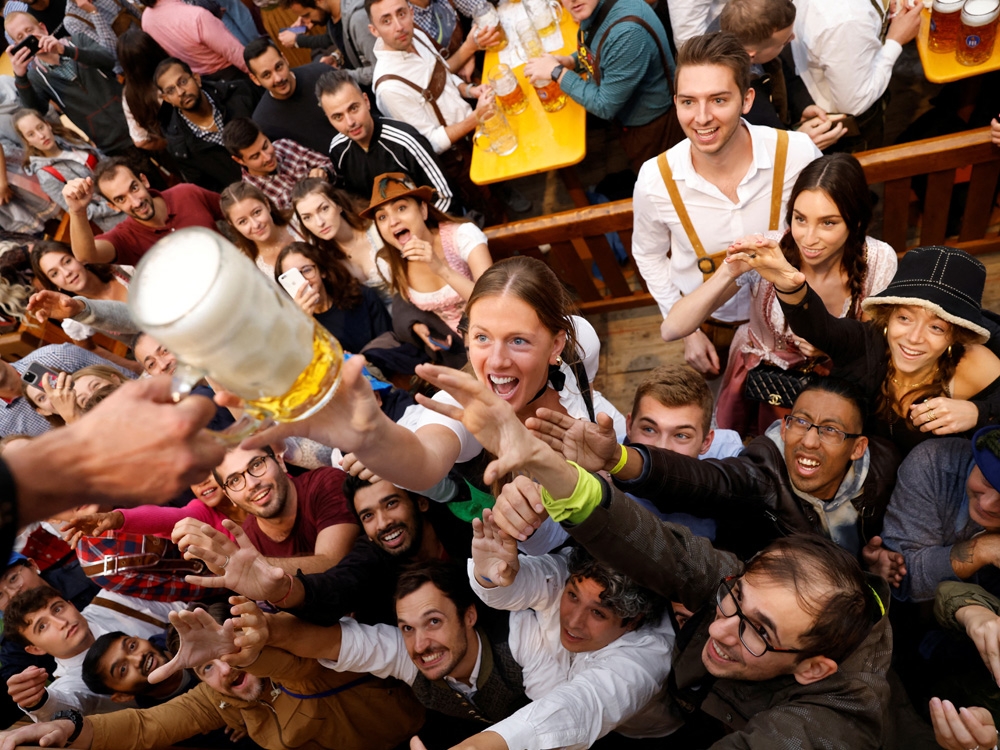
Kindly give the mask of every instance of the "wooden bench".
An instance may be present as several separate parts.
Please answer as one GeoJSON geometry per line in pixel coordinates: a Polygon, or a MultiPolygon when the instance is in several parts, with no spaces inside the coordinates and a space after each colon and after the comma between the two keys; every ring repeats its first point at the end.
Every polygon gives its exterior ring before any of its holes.
{"type": "MultiPolygon", "coordinates": [[[[990,143],[989,128],[985,128],[857,154],[870,185],[884,183],[882,238],[900,253],[916,245],[950,244],[975,254],[1000,250],[1000,237],[988,227],[1000,170],[1000,149],[990,143]],[[954,238],[945,236],[953,186],[968,171],[969,190],[959,234],[954,238]],[[926,175],[926,189],[920,221],[915,226],[913,208],[920,202],[912,188],[913,179],[926,175]]],[[[580,308],[585,313],[610,311],[653,304],[640,276],[619,266],[603,234],[616,231],[631,255],[632,204],[630,199],[500,225],[486,229],[490,250],[495,259],[521,254],[543,258],[576,294],[580,308]],[[595,264],[603,280],[599,281],[592,270],[595,264]],[[547,253],[538,247],[549,244],[547,253]]]]}

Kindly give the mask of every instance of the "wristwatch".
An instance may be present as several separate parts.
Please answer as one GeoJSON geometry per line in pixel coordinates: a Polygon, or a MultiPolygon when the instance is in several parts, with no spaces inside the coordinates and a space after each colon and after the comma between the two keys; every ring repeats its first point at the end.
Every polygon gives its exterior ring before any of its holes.
{"type": "Polygon", "coordinates": [[[551,72],[551,76],[552,80],[558,82],[559,78],[563,72],[565,68],[562,64],[558,64],[551,72]]]}
{"type": "Polygon", "coordinates": [[[52,719],[54,721],[66,719],[73,721],[75,727],[73,732],[66,741],[64,747],[71,745],[79,736],[82,731],[84,723],[84,717],[82,713],[75,709],[68,709],[57,712],[52,719]]]}

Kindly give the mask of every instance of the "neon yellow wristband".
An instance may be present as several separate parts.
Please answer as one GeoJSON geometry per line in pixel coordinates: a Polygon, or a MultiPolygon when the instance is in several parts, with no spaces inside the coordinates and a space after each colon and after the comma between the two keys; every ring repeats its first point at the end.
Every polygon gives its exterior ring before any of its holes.
{"type": "Polygon", "coordinates": [[[619,460],[615,466],[608,472],[612,475],[615,475],[622,470],[622,468],[626,465],[628,458],[627,449],[625,445],[621,445],[621,455],[619,460]]]}

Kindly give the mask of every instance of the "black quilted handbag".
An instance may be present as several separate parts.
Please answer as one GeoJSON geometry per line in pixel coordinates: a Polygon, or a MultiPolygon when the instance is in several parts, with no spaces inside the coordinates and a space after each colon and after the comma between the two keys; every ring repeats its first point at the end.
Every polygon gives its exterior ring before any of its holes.
{"type": "Polygon", "coordinates": [[[816,363],[811,360],[797,367],[786,370],[771,364],[762,363],[749,371],[746,378],[744,395],[746,399],[769,404],[776,407],[791,408],[796,398],[815,376],[812,371],[816,363]]]}

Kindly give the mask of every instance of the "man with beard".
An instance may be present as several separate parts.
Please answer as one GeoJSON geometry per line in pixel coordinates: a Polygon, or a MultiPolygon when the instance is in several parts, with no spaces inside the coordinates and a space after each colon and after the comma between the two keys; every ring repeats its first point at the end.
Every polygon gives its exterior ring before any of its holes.
{"type": "Polygon", "coordinates": [[[131,636],[121,631],[114,631],[100,636],[89,650],[83,663],[82,678],[92,692],[99,695],[108,695],[115,703],[127,703],[133,700],[141,708],[157,705],[189,690],[196,683],[192,674],[185,669],[174,672],[161,682],[151,683],[148,677],[154,670],[166,664],[171,657],[166,650],[166,639],[156,635],[148,639],[137,636],[131,636]]]}
{"type": "Polygon", "coordinates": [[[220,209],[218,194],[191,184],[182,183],[161,192],[152,190],[145,175],[136,175],[126,159],[115,157],[99,163],[93,178],[71,179],[62,190],[70,218],[71,245],[76,258],[85,263],[113,263],[134,265],[159,239],[181,228],[196,226],[216,230],[215,222],[224,218],[220,209]],[[94,237],[86,213],[96,187],[112,206],[125,213],[128,217],[110,231],[94,237]]]}
{"type": "Polygon", "coordinates": [[[255,548],[239,546],[219,535],[211,542],[213,553],[230,557],[223,577],[215,579],[219,586],[233,590],[255,600],[281,601],[280,607],[309,622],[330,626],[351,612],[359,622],[396,624],[393,596],[400,573],[410,563],[447,559],[463,560],[469,557],[472,534],[471,526],[460,520],[445,508],[383,480],[372,482],[348,475],[343,484],[344,497],[363,527],[365,535],[359,536],[346,556],[330,569],[310,574],[299,574],[292,581],[291,590],[281,572],[273,569],[255,548]]]}
{"type": "MultiPolygon", "coordinates": [[[[249,450],[237,448],[229,452],[213,473],[229,500],[248,514],[239,537],[267,556],[268,570],[273,573],[281,591],[272,600],[279,607],[290,591],[297,570],[309,573],[326,570],[337,564],[351,548],[358,534],[358,525],[348,509],[341,489],[345,473],[338,469],[325,467],[290,476],[286,473],[284,461],[268,446],[261,449],[249,450]]],[[[172,537],[187,558],[196,557],[203,560],[220,575],[225,575],[231,560],[231,555],[217,552],[225,535],[194,519],[185,519],[175,526],[172,537]]],[[[216,585],[219,578],[188,576],[189,582],[210,586],[216,585]]],[[[226,522],[231,531],[237,526],[226,522]]]]}
{"type": "Polygon", "coordinates": [[[155,680],[169,680],[172,673],[188,666],[201,681],[190,690],[157,707],[85,717],[77,711],[70,711],[51,722],[27,726],[0,737],[6,745],[34,744],[110,750],[126,746],[139,749],[171,746],[186,738],[225,727],[246,733],[257,746],[277,750],[293,747],[326,748],[340,750],[389,750],[400,745],[420,727],[424,713],[412,694],[393,681],[376,680],[367,675],[331,672],[311,658],[298,658],[277,649],[238,651],[234,643],[234,623],[238,628],[245,617],[229,623],[227,605],[213,605],[208,609],[174,614],[170,619],[180,638],[169,642],[170,650],[179,656],[150,676],[155,680]]]}

